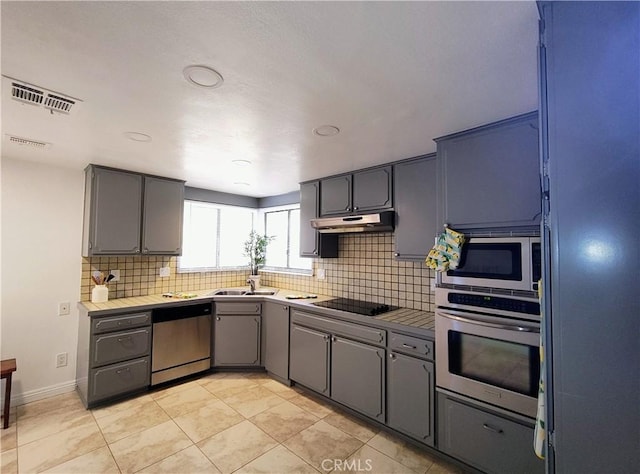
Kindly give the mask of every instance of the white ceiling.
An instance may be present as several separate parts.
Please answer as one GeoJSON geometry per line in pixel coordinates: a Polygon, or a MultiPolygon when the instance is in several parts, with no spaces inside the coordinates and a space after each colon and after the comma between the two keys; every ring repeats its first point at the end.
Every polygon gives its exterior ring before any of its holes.
{"type": "Polygon", "coordinates": [[[192,186],[259,197],[297,190],[298,182],[436,151],[432,138],[533,110],[537,107],[537,75],[536,68],[537,12],[533,2],[14,2],[1,1],[1,74],[83,100],[77,111],[64,115],[12,100],[3,77],[2,110],[2,157],[54,163],[79,169],[93,163],[184,179],[192,186]],[[201,89],[186,82],[181,71],[193,63],[211,66],[222,74],[225,83],[217,89],[201,89]],[[52,143],[47,149],[39,150],[8,142],[7,134],[52,143]],[[339,127],[342,133],[333,137],[316,137],[311,129],[327,123],[339,127]],[[151,143],[133,142],[123,135],[130,130],[151,135],[151,143]],[[232,163],[234,159],[251,160],[252,166],[241,168],[232,163]]]}

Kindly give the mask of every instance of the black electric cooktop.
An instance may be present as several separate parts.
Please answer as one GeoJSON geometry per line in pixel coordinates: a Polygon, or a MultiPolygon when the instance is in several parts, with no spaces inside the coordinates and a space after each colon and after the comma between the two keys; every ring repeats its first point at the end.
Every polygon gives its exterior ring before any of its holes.
{"type": "Polygon", "coordinates": [[[312,303],[313,305],[321,307],[349,312],[369,316],[374,316],[397,309],[398,307],[388,305],[379,303],[375,303],[350,299],[344,298],[338,298],[330,300],[312,303]]]}

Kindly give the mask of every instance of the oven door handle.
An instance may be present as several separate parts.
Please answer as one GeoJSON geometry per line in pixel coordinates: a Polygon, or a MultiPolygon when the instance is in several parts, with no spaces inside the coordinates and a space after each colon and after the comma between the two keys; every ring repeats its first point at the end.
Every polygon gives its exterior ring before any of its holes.
{"type": "Polygon", "coordinates": [[[454,320],[465,323],[474,324],[491,328],[523,332],[540,333],[539,327],[533,326],[525,326],[518,324],[510,324],[506,323],[502,324],[489,322],[477,319],[460,316],[459,314],[441,311],[437,311],[436,314],[454,320]]]}

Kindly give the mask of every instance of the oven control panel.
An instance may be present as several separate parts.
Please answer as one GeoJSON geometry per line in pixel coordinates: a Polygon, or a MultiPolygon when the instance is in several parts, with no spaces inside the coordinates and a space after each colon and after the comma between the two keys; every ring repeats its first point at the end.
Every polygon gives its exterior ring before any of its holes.
{"type": "Polygon", "coordinates": [[[456,293],[450,292],[447,297],[449,303],[497,310],[508,311],[519,313],[536,315],[540,315],[540,304],[537,302],[527,301],[493,296],[473,294],[463,293],[456,293]]]}

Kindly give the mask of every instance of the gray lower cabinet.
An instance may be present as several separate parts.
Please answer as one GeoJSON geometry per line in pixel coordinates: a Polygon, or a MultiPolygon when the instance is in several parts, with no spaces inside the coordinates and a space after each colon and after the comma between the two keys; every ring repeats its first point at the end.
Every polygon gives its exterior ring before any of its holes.
{"type": "Polygon", "coordinates": [[[387,424],[392,428],[430,446],[434,446],[435,437],[434,432],[434,420],[435,374],[433,362],[420,359],[395,352],[390,352],[387,361],[387,424]]]}
{"type": "Polygon", "coordinates": [[[458,399],[442,393],[438,393],[438,449],[487,473],[502,473],[507,474],[516,473],[529,474],[545,472],[544,462],[536,457],[533,451],[534,426],[473,405],[467,401],[458,399]]]}
{"type": "Polygon", "coordinates": [[[330,339],[329,334],[317,330],[292,324],[291,326],[290,345],[290,378],[299,383],[324,395],[329,396],[329,361],[330,339]]]}
{"type": "Polygon", "coordinates": [[[249,366],[261,366],[261,318],[262,304],[253,302],[220,302],[215,304],[215,312],[213,344],[214,360],[213,365],[218,367],[249,366]]]}
{"type": "Polygon", "coordinates": [[[361,325],[341,321],[296,310],[291,311],[290,363],[290,379],[374,419],[384,422],[385,417],[384,388],[386,331],[361,325]]]}
{"type": "Polygon", "coordinates": [[[181,255],[181,249],[184,195],[184,181],[152,176],[94,165],[89,165],[85,170],[85,190],[82,256],[105,255],[181,255]]]}
{"type": "Polygon", "coordinates": [[[263,303],[262,323],[263,363],[267,372],[281,379],[285,380],[289,380],[289,306],[282,304],[271,302],[267,302],[263,303]]]}
{"type": "Polygon", "coordinates": [[[439,230],[437,224],[436,163],[436,154],[431,154],[420,158],[395,164],[393,173],[395,194],[394,201],[396,216],[394,236],[395,246],[395,257],[399,260],[424,260],[434,243],[434,239],[439,230]]]}
{"type": "Polygon", "coordinates": [[[78,391],[84,404],[89,408],[98,403],[148,387],[150,383],[151,323],[151,312],[124,313],[93,318],[81,313],[78,338],[78,352],[76,374],[78,391]]]}
{"type": "Polygon", "coordinates": [[[339,337],[333,336],[331,340],[331,380],[330,384],[331,398],[363,414],[382,422],[385,422],[384,392],[385,349],[339,337]]]}
{"type": "Polygon", "coordinates": [[[439,219],[438,229],[446,223],[455,229],[479,229],[496,228],[505,230],[524,227],[538,229],[541,213],[541,199],[539,169],[538,124],[537,111],[491,124],[436,139],[437,144],[439,219]]]}

